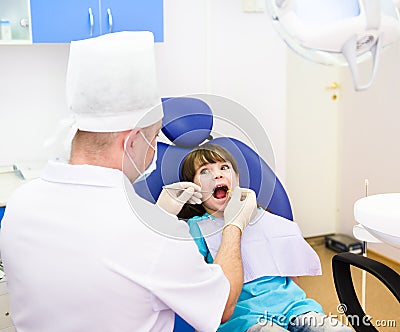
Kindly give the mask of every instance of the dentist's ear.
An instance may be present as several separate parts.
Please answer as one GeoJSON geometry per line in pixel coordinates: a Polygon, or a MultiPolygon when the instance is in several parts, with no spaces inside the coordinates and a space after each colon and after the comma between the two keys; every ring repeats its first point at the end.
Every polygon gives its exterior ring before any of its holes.
{"type": "Polygon", "coordinates": [[[139,133],[141,129],[139,128],[134,128],[134,129],[122,132],[121,133],[121,138],[122,147],[125,151],[126,148],[131,148],[133,145],[135,140],[139,133]]]}

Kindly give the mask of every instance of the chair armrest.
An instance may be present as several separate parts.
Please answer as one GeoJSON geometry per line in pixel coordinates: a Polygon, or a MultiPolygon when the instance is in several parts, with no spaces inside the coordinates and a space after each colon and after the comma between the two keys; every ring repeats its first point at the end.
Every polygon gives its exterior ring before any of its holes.
{"type": "Polygon", "coordinates": [[[349,320],[356,332],[373,332],[378,331],[369,320],[360,304],[355,291],[351,274],[350,266],[352,265],[368,272],[380,280],[391,292],[400,303],[400,275],[386,265],[372,259],[356,254],[346,252],[335,255],[332,260],[333,275],[337,294],[340,302],[346,306],[346,316],[350,318],[349,320]]]}

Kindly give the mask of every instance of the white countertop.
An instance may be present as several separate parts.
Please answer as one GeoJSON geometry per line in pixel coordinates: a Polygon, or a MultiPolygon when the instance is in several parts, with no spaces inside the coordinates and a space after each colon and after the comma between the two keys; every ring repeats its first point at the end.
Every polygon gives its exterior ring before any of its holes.
{"type": "Polygon", "coordinates": [[[20,186],[35,178],[39,177],[46,163],[47,162],[41,161],[31,161],[33,162],[20,163],[16,165],[17,171],[13,173],[13,165],[9,166],[0,165],[0,207],[6,206],[8,199],[15,190],[20,186]]]}
{"type": "Polygon", "coordinates": [[[8,173],[6,174],[0,174],[0,207],[4,207],[6,204],[8,199],[13,192],[21,185],[27,182],[27,180],[22,180],[17,174],[13,173],[8,173]]]}

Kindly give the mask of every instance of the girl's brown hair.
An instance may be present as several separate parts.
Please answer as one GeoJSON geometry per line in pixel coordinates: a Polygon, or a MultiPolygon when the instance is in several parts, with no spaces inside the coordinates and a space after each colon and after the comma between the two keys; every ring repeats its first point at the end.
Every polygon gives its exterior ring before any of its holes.
{"type": "MultiPolygon", "coordinates": [[[[233,156],[224,148],[215,144],[207,143],[191,151],[185,158],[182,163],[181,170],[182,181],[186,181],[193,182],[197,169],[208,163],[225,162],[230,162],[235,173],[239,175],[237,164],[233,156]]],[[[195,216],[202,216],[206,212],[204,208],[201,204],[192,205],[186,203],[178,215],[178,218],[183,219],[189,219],[195,216]]]]}

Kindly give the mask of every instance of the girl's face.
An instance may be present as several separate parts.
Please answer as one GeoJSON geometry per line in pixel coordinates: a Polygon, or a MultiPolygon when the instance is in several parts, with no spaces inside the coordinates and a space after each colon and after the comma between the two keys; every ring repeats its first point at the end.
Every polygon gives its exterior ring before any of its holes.
{"type": "Polygon", "coordinates": [[[229,194],[228,190],[233,190],[233,188],[237,186],[239,182],[239,178],[229,161],[209,163],[196,168],[195,176],[193,182],[199,185],[202,189],[203,201],[203,205],[206,211],[216,217],[223,217],[223,214],[225,207],[229,200],[229,194]]]}

